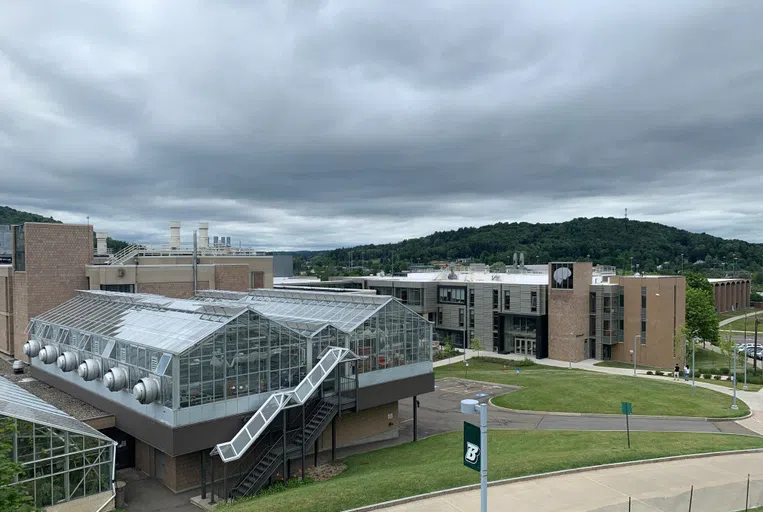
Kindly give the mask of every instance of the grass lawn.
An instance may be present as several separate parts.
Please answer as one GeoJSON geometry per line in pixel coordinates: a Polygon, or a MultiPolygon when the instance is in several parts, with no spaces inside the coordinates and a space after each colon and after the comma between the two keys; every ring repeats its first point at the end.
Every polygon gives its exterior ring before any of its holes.
{"type": "MultiPolygon", "coordinates": [[[[600,367],[604,367],[626,369],[633,370],[633,364],[624,362],[616,361],[602,361],[594,364],[594,366],[600,367]]],[[[642,365],[638,365],[637,368],[641,370],[654,370],[658,369],[667,370],[665,369],[649,366],[642,365]]]]}
{"type": "MultiPolygon", "coordinates": [[[[265,511],[272,512],[333,512],[443,489],[479,483],[479,473],[464,467],[462,460],[462,432],[452,432],[399,446],[350,457],[344,460],[348,467],[345,472],[328,481],[311,483],[276,493],[245,500],[224,509],[232,512],[265,511]]],[[[593,465],[673,455],[763,447],[763,438],[712,434],[665,433],[631,432],[632,450],[627,448],[625,434],[616,432],[516,431],[491,430],[489,434],[489,454],[488,459],[490,480],[494,480],[593,465]]]]}
{"type": "MultiPolygon", "coordinates": [[[[514,409],[544,411],[620,414],[622,401],[633,402],[633,413],[639,415],[661,415],[707,417],[735,417],[745,415],[749,412],[749,406],[738,400],[739,410],[730,410],[731,400],[727,395],[707,389],[695,388],[657,377],[650,379],[597,373],[588,371],[534,365],[524,367],[520,373],[504,372],[502,363],[481,360],[477,358],[470,360],[468,379],[520,386],[524,388],[492,399],[495,405],[514,409]]],[[[450,377],[464,377],[464,363],[456,363],[435,368],[435,378],[450,377]]]]}

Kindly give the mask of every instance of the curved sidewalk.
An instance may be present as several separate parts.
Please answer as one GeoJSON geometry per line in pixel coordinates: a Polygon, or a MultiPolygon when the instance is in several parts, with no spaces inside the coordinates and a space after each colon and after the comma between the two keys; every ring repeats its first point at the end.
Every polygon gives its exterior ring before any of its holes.
{"type": "MultiPolygon", "coordinates": [[[[488,490],[488,511],[539,512],[628,511],[628,498],[632,498],[632,511],[658,511],[671,512],[688,509],[689,491],[694,486],[692,511],[734,512],[745,509],[747,474],[751,477],[750,496],[750,507],[763,505],[763,452],[682,458],[657,462],[615,465],[608,467],[512,481],[508,483],[491,485],[488,490]]],[[[376,509],[391,512],[478,512],[480,508],[480,490],[476,489],[446,494],[376,509]]]]}

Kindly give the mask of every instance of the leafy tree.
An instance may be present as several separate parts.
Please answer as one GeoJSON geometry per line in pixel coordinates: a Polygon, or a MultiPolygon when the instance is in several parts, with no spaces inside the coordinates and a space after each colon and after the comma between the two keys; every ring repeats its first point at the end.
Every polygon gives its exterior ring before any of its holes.
{"type": "Polygon", "coordinates": [[[734,346],[734,342],[731,333],[728,331],[724,331],[722,335],[718,339],[718,345],[721,353],[727,356],[729,363],[729,367],[733,366],[732,365],[732,357],[735,353],[734,346]]]}
{"type": "Polygon", "coordinates": [[[698,337],[704,341],[709,341],[716,344],[718,340],[718,322],[719,322],[712,295],[696,288],[687,287],[686,292],[686,313],[685,317],[686,321],[685,330],[688,339],[693,336],[698,337]]]}
{"type": "Polygon", "coordinates": [[[706,277],[700,274],[693,272],[686,272],[685,274],[686,284],[687,288],[691,288],[705,292],[711,294],[713,293],[713,288],[706,277]]]}
{"type": "Polygon", "coordinates": [[[478,337],[474,337],[470,342],[470,348],[473,350],[478,352],[478,357],[480,356],[480,352],[485,349],[478,337]]]}
{"type": "Polygon", "coordinates": [[[12,460],[11,456],[12,452],[12,436],[14,431],[13,426],[7,419],[0,421],[0,510],[11,512],[33,512],[37,510],[33,504],[32,499],[27,493],[25,488],[19,485],[13,486],[12,484],[16,476],[22,472],[22,466],[12,460]]]}
{"type": "Polygon", "coordinates": [[[751,302],[763,302],[763,295],[759,292],[753,291],[750,298],[751,302]]]}

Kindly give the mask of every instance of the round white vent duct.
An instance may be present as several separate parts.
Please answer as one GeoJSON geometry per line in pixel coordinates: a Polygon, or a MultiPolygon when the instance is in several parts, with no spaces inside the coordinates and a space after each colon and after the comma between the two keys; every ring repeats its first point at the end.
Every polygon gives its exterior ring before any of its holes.
{"type": "Polygon", "coordinates": [[[78,372],[79,376],[86,381],[91,381],[96,379],[101,376],[101,366],[99,362],[93,359],[86,359],[79,365],[78,372]]]}
{"type": "Polygon", "coordinates": [[[40,342],[36,340],[30,340],[23,345],[23,353],[30,358],[37,357],[42,348],[40,342]]]}
{"type": "Polygon", "coordinates": [[[58,347],[51,345],[47,345],[39,351],[38,355],[41,362],[45,364],[52,364],[56,362],[58,358],[59,354],[58,347]]]}
{"type": "Polygon", "coordinates": [[[70,372],[76,369],[79,365],[79,356],[76,352],[66,351],[57,358],[57,364],[58,368],[65,372],[70,372]]]}
{"type": "Polygon", "coordinates": [[[127,370],[118,367],[114,367],[104,374],[103,381],[107,389],[113,392],[119,391],[123,389],[127,386],[128,378],[127,370]]]}
{"type": "Polygon", "coordinates": [[[136,399],[142,404],[149,404],[159,399],[160,395],[160,384],[158,380],[153,378],[147,377],[148,378],[143,378],[133,387],[133,393],[136,399]]]}

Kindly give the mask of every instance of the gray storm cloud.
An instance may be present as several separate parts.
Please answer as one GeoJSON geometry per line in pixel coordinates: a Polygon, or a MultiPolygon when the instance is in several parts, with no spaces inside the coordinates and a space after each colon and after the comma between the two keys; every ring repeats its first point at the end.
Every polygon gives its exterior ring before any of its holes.
{"type": "Polygon", "coordinates": [[[0,203],[75,221],[90,220],[117,238],[164,241],[167,219],[210,220],[234,238],[268,248],[319,248],[396,240],[463,226],[502,221],[562,221],[576,216],[621,215],[627,206],[632,217],[753,241],[763,241],[760,203],[763,119],[762,3],[742,1],[677,0],[670,2],[541,1],[429,1],[412,4],[385,1],[125,2],[14,2],[4,6],[0,22],[0,203]]]}

